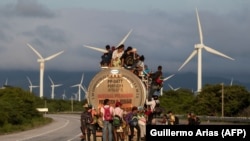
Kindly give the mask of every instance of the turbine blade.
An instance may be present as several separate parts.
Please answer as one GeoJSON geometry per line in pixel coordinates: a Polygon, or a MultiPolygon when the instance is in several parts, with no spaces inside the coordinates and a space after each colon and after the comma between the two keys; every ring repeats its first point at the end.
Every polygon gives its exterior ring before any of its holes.
{"type": "Polygon", "coordinates": [[[173,89],[173,88],[169,83],[168,86],[169,86],[172,91],[173,89]]]}
{"type": "Polygon", "coordinates": [[[121,41],[117,46],[117,47],[121,45],[121,44],[125,44],[124,43],[130,34],[131,34],[132,30],[132,28],[128,33],[121,41]]]}
{"type": "Polygon", "coordinates": [[[27,46],[31,48],[37,55],[40,59],[43,59],[42,55],[29,44],[27,42],[27,46]]]}
{"type": "Polygon", "coordinates": [[[82,84],[84,76],[84,74],[82,74],[82,78],[81,79],[80,84],[82,84]]]}
{"type": "Polygon", "coordinates": [[[227,58],[231,60],[236,60],[218,51],[207,46],[204,46],[204,49],[209,52],[223,57],[227,58]]]}
{"type": "Polygon", "coordinates": [[[76,85],[72,85],[71,87],[75,87],[79,86],[77,83],[76,85]]]}
{"type": "Polygon", "coordinates": [[[27,77],[28,80],[30,85],[32,85],[31,80],[30,81],[29,77],[27,77]]]}
{"type": "Polygon", "coordinates": [[[186,60],[178,70],[179,71],[193,58],[197,53],[199,51],[195,50],[194,50],[186,60]]]}
{"type": "Polygon", "coordinates": [[[65,51],[60,51],[62,52],[59,52],[44,59],[45,61],[50,60],[63,53],[65,51]]]}
{"type": "Polygon", "coordinates": [[[48,77],[49,79],[52,84],[54,85],[53,81],[52,80],[49,75],[48,77]]]}
{"type": "Polygon", "coordinates": [[[95,50],[101,52],[106,53],[109,52],[105,49],[95,47],[86,45],[82,45],[85,47],[95,50]]]}
{"type": "Polygon", "coordinates": [[[58,87],[63,85],[61,84],[56,84],[58,85],[54,85],[54,87],[58,87]]]}
{"type": "Polygon", "coordinates": [[[203,35],[200,21],[198,11],[196,7],[196,14],[197,18],[198,28],[200,40],[200,44],[203,44],[203,35]]]}
{"type": "Polygon", "coordinates": [[[163,79],[163,81],[165,81],[169,79],[175,75],[176,74],[173,74],[163,79]]]}

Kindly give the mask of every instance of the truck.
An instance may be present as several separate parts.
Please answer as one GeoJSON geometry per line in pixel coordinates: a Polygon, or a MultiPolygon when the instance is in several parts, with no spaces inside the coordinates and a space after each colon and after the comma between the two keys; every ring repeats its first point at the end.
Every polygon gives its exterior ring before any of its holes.
{"type": "Polygon", "coordinates": [[[96,108],[100,108],[102,106],[104,99],[108,99],[110,100],[110,104],[115,107],[115,103],[118,101],[121,102],[125,111],[131,111],[132,106],[144,106],[148,91],[148,81],[146,77],[144,76],[139,77],[129,70],[122,67],[108,67],[101,69],[101,71],[96,74],[93,78],[89,84],[88,89],[87,101],[96,108]]]}

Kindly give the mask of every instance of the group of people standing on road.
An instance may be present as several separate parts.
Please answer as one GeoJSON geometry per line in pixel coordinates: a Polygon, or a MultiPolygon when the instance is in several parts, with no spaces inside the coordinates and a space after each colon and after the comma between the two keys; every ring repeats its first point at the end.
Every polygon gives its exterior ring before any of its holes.
{"type": "Polygon", "coordinates": [[[137,141],[144,140],[145,140],[146,130],[146,116],[143,107],[135,107],[137,106],[132,107],[131,111],[127,112],[122,109],[122,103],[118,102],[115,103],[115,107],[114,107],[110,105],[110,101],[109,99],[105,99],[103,103],[103,105],[97,112],[93,112],[93,109],[91,105],[85,106],[85,110],[81,115],[81,122],[82,140],[85,140],[90,141],[91,139],[91,135],[92,133],[93,141],[96,141],[96,132],[98,127],[102,127],[102,140],[105,141],[124,141],[126,137],[130,141],[132,141],[133,138],[135,133],[135,129],[136,129],[137,139],[137,141]],[[91,115],[93,120],[89,120],[91,115]]]}
{"type": "MultiPolygon", "coordinates": [[[[130,111],[125,111],[122,107],[122,103],[118,101],[116,102],[114,108],[110,103],[110,99],[105,99],[102,106],[97,110],[93,109],[92,105],[85,104],[85,111],[81,115],[81,122],[82,140],[92,141],[96,141],[96,134],[98,130],[102,132],[102,141],[125,141],[126,138],[128,141],[132,141],[134,137],[138,141],[146,140],[146,125],[174,125],[178,124],[178,119],[172,111],[168,111],[165,115],[163,112],[161,116],[157,116],[155,112],[156,107],[159,102],[158,96],[154,95],[152,101],[147,101],[144,106],[133,106],[130,111]],[[90,138],[92,133],[93,140],[90,138]]],[[[200,119],[192,113],[188,113],[188,125],[200,125],[200,119]]]]}

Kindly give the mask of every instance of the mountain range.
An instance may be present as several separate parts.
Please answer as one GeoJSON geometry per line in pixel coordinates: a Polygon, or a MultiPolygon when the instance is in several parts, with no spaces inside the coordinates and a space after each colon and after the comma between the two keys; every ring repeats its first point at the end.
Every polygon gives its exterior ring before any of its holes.
{"type": "MultiPolygon", "coordinates": [[[[70,87],[80,83],[82,75],[84,75],[83,82],[82,84],[87,88],[92,78],[98,73],[97,71],[81,72],[78,71],[74,72],[58,71],[54,71],[48,70],[50,71],[45,71],[44,76],[44,96],[51,99],[51,90],[52,92],[51,83],[49,77],[53,80],[54,84],[61,84],[63,86],[55,87],[54,91],[55,95],[55,99],[62,99],[64,93],[66,96],[66,100],[76,96],[74,94],[78,93],[78,87],[70,87]]],[[[27,78],[28,76],[33,84],[31,85],[39,86],[39,71],[10,70],[6,71],[2,70],[0,72],[0,87],[4,86],[7,82],[8,87],[9,86],[19,87],[29,91],[29,82],[27,78]]],[[[193,90],[191,91],[196,91],[197,87],[197,74],[193,73],[181,73],[169,79],[164,82],[164,90],[170,90],[169,83],[174,89],[178,87],[193,90]]],[[[203,86],[206,84],[218,84],[223,83],[226,85],[230,85],[233,81],[233,85],[240,85],[246,87],[247,90],[250,90],[250,82],[241,82],[238,80],[234,80],[232,81],[231,78],[215,77],[207,76],[203,76],[203,86]]],[[[39,96],[39,87],[33,88],[32,92],[37,96],[39,96]]],[[[168,76],[172,74],[164,73],[164,76],[168,76]]],[[[82,91],[81,97],[84,98],[84,92],[82,91]]]]}

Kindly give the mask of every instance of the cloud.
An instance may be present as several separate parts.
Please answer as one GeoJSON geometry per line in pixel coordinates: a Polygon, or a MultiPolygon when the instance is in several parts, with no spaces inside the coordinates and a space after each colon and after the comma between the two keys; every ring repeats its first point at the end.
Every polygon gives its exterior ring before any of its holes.
{"type": "Polygon", "coordinates": [[[9,16],[28,17],[46,18],[50,18],[55,16],[55,14],[48,8],[40,3],[36,0],[18,0],[16,4],[9,4],[2,6],[0,12],[1,10],[1,15],[4,16],[8,17],[9,16]]]}

